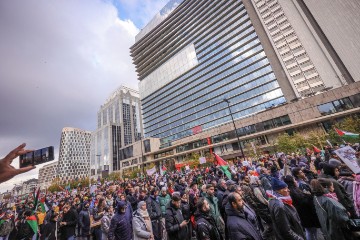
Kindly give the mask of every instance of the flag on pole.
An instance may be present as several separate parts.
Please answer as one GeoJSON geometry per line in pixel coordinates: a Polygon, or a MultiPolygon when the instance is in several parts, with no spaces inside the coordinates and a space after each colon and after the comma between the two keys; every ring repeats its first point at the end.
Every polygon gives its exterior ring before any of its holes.
{"type": "Polygon", "coordinates": [[[343,138],[347,138],[354,139],[359,138],[359,134],[354,133],[345,131],[335,128],[335,130],[338,134],[339,136],[343,138]]]}
{"type": "Polygon", "coordinates": [[[35,212],[37,208],[39,203],[40,193],[40,187],[38,187],[38,189],[36,193],[36,195],[34,201],[35,201],[34,204],[33,211],[35,212]]]}
{"type": "Polygon", "coordinates": [[[34,233],[35,234],[37,234],[38,230],[38,226],[37,219],[35,216],[36,215],[33,215],[26,218],[27,223],[30,225],[30,226],[34,233]]]}
{"type": "Polygon", "coordinates": [[[160,169],[160,174],[162,177],[165,173],[166,175],[167,168],[163,165],[160,169]]]}
{"type": "Polygon", "coordinates": [[[42,211],[43,212],[47,212],[49,210],[46,204],[45,203],[45,195],[44,197],[40,199],[40,204],[42,211]]]}
{"type": "Polygon", "coordinates": [[[152,176],[156,171],[156,166],[152,167],[154,168],[148,169],[146,171],[148,176],[152,176]]]}
{"type": "Polygon", "coordinates": [[[330,141],[328,140],[325,141],[329,144],[329,146],[332,148],[333,147],[330,141]]]}
{"type": "Polygon", "coordinates": [[[228,169],[229,168],[228,163],[215,153],[214,153],[217,163],[218,167],[219,165],[220,167],[223,171],[226,176],[230,179],[231,179],[231,174],[228,169]]]}

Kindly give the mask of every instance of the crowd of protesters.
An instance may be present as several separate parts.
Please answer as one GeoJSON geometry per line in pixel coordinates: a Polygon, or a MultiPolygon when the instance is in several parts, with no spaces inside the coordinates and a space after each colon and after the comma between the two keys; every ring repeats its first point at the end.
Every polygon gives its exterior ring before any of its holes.
{"type": "MultiPolygon", "coordinates": [[[[18,199],[15,206],[2,209],[0,224],[0,239],[45,239],[50,240],[57,239],[70,240],[74,239],[119,240],[158,240],[162,239],[177,240],[197,239],[204,240],[246,239],[259,240],[264,239],[277,240],[357,239],[355,233],[358,229],[358,220],[360,213],[360,175],[355,175],[329,147],[319,153],[266,155],[256,159],[238,160],[226,170],[215,163],[208,167],[202,167],[194,169],[169,171],[162,175],[155,174],[151,176],[105,182],[96,186],[80,186],[76,189],[69,189],[52,193],[31,194],[24,199],[18,199]]],[[[360,162],[359,146],[354,144],[357,158],[360,162]]]]}

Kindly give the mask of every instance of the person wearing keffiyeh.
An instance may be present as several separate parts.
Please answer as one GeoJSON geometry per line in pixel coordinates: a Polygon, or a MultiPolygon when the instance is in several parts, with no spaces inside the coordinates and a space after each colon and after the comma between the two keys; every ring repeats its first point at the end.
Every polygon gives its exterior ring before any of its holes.
{"type": "Polygon", "coordinates": [[[270,214],[277,239],[282,240],[301,240],[305,239],[303,228],[302,228],[299,216],[295,208],[292,203],[292,200],[290,196],[290,192],[286,183],[276,178],[272,178],[271,183],[273,190],[266,191],[269,198],[269,206],[270,214]]]}

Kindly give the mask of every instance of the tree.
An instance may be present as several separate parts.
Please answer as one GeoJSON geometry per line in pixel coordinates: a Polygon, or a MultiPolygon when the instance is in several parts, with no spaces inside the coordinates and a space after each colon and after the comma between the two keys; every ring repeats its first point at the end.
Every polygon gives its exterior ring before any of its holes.
{"type": "Polygon", "coordinates": [[[322,131],[318,130],[319,131],[312,131],[307,134],[306,138],[307,144],[308,142],[309,147],[311,147],[315,146],[321,149],[323,149],[324,146],[327,145],[326,140],[328,139],[328,135],[326,134],[322,131]]]}
{"type": "Polygon", "coordinates": [[[290,153],[294,152],[297,150],[297,146],[294,141],[293,138],[293,136],[290,136],[286,133],[280,134],[277,140],[277,149],[279,152],[290,153]]]}

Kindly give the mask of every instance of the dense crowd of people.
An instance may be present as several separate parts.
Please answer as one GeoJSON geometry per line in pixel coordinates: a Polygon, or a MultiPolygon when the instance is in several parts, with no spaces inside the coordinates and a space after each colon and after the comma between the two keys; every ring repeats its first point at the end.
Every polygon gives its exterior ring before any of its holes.
{"type": "MultiPolygon", "coordinates": [[[[0,240],[14,239],[18,240],[39,239],[51,240],[56,239],[70,240],[74,239],[119,240],[158,240],[162,239],[177,240],[197,239],[204,240],[246,239],[259,240],[263,239],[278,240],[356,239],[355,233],[358,229],[358,220],[360,213],[360,175],[355,175],[329,147],[319,153],[266,155],[256,159],[237,160],[229,169],[231,176],[215,163],[211,166],[183,171],[179,170],[159,175],[112,181],[106,181],[95,186],[80,186],[76,189],[69,189],[58,192],[44,192],[40,194],[30,194],[25,199],[19,198],[13,207],[2,205],[0,220],[0,240]]],[[[353,145],[357,157],[360,162],[359,145],[353,145]]]]}

